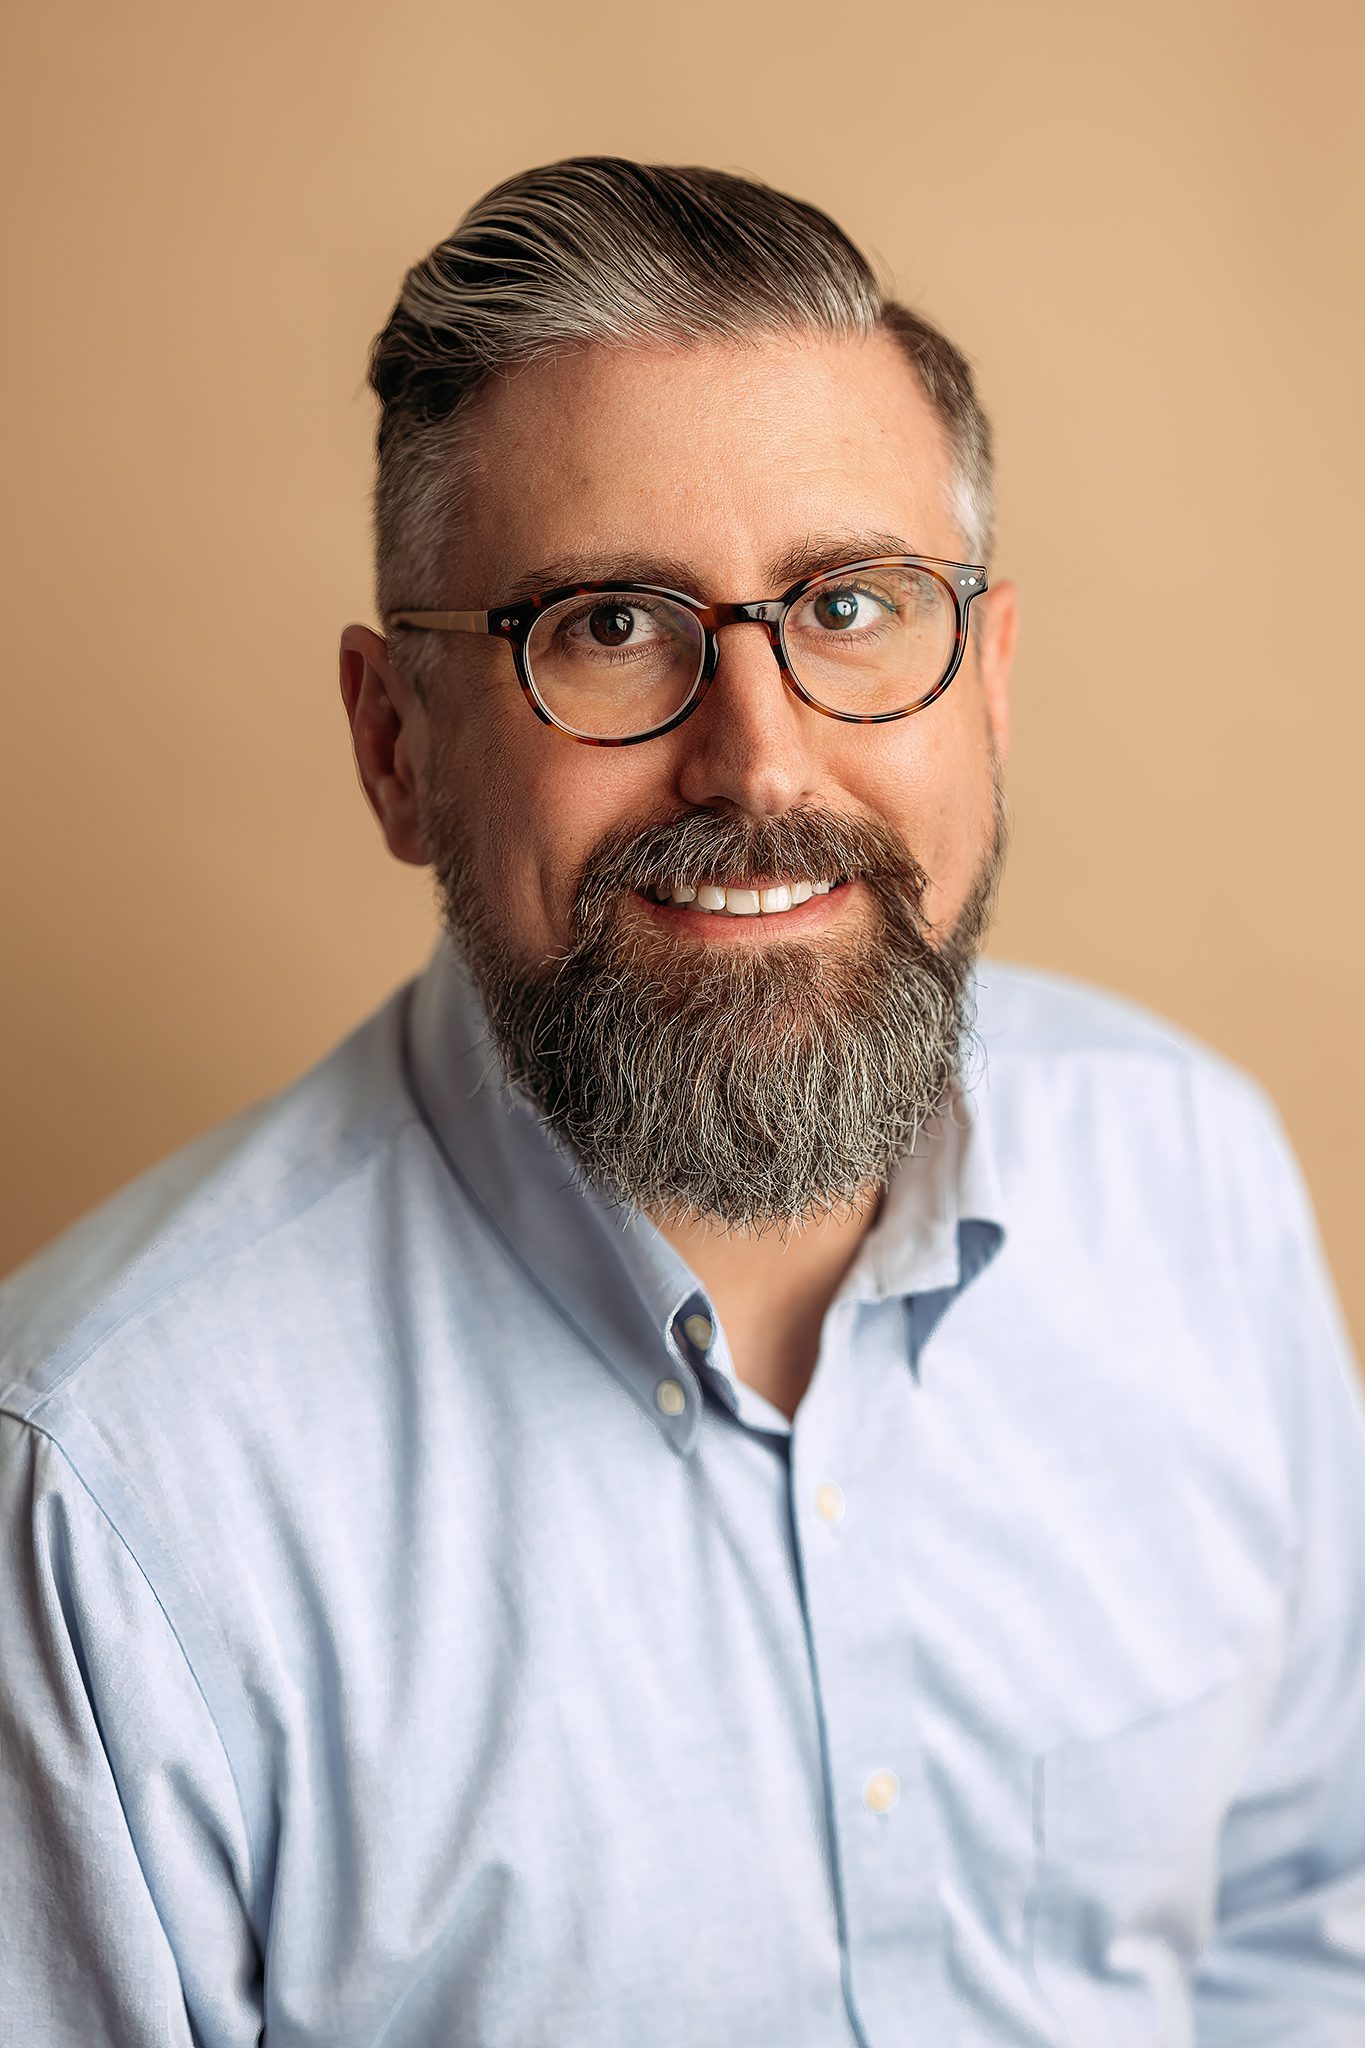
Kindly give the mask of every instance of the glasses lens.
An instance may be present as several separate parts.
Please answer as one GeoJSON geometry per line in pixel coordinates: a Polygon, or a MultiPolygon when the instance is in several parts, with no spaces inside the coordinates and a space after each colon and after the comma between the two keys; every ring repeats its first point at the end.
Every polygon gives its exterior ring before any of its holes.
{"type": "Polygon", "coordinates": [[[704,633],[698,618],[685,608],[660,597],[636,592],[608,592],[572,598],[550,607],[538,617],[527,640],[526,656],[535,691],[552,718],[578,736],[602,738],[631,738],[662,726],[683,709],[700,678],[704,660],[704,633]]]}
{"type": "Polygon", "coordinates": [[[956,612],[950,585],[928,569],[906,566],[877,566],[837,572],[808,589],[787,616],[783,633],[789,665],[811,698],[829,710],[867,717],[909,709],[935,690],[951,664],[956,638],[956,612]]]}

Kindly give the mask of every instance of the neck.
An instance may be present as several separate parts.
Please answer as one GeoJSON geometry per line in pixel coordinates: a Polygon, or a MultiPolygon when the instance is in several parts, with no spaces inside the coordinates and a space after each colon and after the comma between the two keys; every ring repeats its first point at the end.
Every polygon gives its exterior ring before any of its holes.
{"type": "Polygon", "coordinates": [[[723,1327],[738,1377],[792,1418],[814,1371],[825,1313],[880,1209],[880,1193],[872,1190],[856,1208],[794,1228],[750,1232],[729,1230],[713,1221],[656,1216],[659,1229],[701,1280],[723,1327]]]}

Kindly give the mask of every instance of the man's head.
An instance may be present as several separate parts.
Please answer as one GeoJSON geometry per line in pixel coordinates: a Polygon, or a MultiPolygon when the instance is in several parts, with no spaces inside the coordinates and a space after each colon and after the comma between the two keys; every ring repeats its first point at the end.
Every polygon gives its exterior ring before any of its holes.
{"type": "MultiPolygon", "coordinates": [[[[914,715],[873,724],[823,716],[786,686],[767,625],[722,625],[714,681],[685,721],[635,746],[587,746],[537,719],[518,685],[510,647],[495,635],[348,628],[341,673],[362,778],[395,855],[435,867],[447,920],[465,952],[509,1070],[604,1188],[653,1211],[712,1214],[735,1228],[829,1211],[876,1187],[950,1085],[959,1057],[965,992],[1004,856],[1002,765],[1015,605],[1008,585],[975,603],[964,664],[946,692],[914,715]],[[712,911],[650,899],[695,888],[803,889],[836,884],[787,910],[779,893],[755,916],[737,894],[712,911]]],[[[712,604],[775,597],[801,576],[873,557],[916,556],[980,565],[990,554],[989,438],[962,357],[926,324],[884,300],[866,264],[833,224],[800,203],[722,174],[588,160],[531,172],[492,193],[409,279],[372,360],[381,413],[377,529],[381,610],[482,611],[553,587],[612,579],[666,586],[712,604]]],[[[586,614],[567,630],[600,639],[604,664],[617,634],[586,614]]],[[[653,621],[630,614],[621,664],[653,621]]],[[[867,600],[852,583],[839,601],[857,624],[867,600]]]]}

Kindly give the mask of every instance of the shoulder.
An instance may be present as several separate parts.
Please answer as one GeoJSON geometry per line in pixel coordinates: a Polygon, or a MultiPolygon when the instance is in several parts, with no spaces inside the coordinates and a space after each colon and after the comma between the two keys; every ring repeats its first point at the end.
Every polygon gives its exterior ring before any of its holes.
{"type": "Polygon", "coordinates": [[[1157,1012],[1116,992],[1049,970],[986,959],[977,967],[973,1050],[981,1068],[1005,1087],[1051,1083],[1063,1086],[1084,1078],[1130,1105],[1133,1082],[1140,1077],[1186,1096],[1201,1095],[1221,1116],[1244,1119],[1278,1134],[1278,1114],[1262,1083],[1215,1048],[1157,1012]]]}
{"type": "Polygon", "coordinates": [[[1246,1252],[1304,1224],[1308,1196],[1276,1104],[1258,1079],[1197,1036],[1131,999],[1058,973],[987,959],[978,967],[976,1014],[970,1057],[1022,1181],[1051,1161],[1055,1177],[1080,1190],[1089,1214],[1116,1195],[1129,1198],[1124,1227],[1193,1231],[1216,1210],[1217,1227],[1246,1252]]]}
{"type": "Polygon", "coordinates": [[[169,1342],[173,1326],[210,1343],[214,1310],[230,1293],[243,1303],[251,1282],[306,1254],[311,1219],[356,1199],[374,1162],[414,1120],[402,1076],[401,1039],[404,990],[398,991],[319,1063],[273,1098],[261,1101],[162,1160],[91,1211],[0,1283],[0,1409],[23,1419],[47,1410],[117,1338],[145,1328],[169,1342]]]}
{"type": "Polygon", "coordinates": [[[1164,1017],[1127,997],[1058,972],[988,958],[980,963],[976,972],[977,1032],[992,1061],[1003,1058],[1042,1059],[1063,1056],[1139,1056],[1181,1064],[1206,1062],[1227,1065],[1211,1048],[1164,1017]]]}

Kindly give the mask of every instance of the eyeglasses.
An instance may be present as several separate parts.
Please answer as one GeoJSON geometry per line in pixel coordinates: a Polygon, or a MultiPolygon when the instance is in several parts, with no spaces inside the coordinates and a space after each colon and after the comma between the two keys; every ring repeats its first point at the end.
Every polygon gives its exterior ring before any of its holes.
{"type": "Polygon", "coordinates": [[[719,630],[745,622],[765,628],[786,686],[816,713],[849,723],[880,723],[902,718],[927,707],[948,689],[965,653],[970,604],[988,588],[984,567],[917,556],[893,556],[849,563],[798,582],[775,599],[709,605],[685,593],[642,583],[594,583],[558,588],[485,612],[395,610],[386,616],[386,628],[489,634],[509,641],[521,687],[537,717],[575,740],[601,746],[633,745],[673,730],[697,709],[717,672],[719,630]]]}

